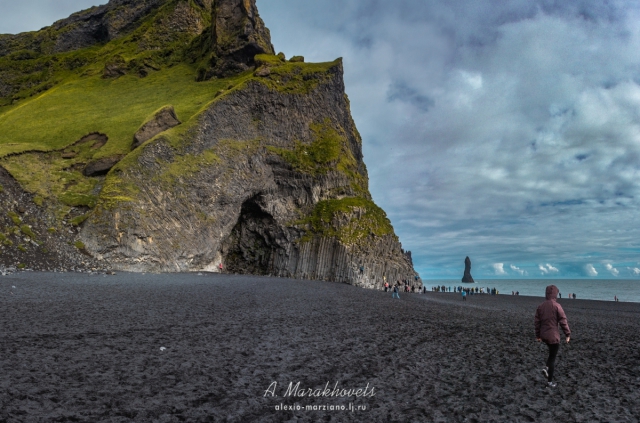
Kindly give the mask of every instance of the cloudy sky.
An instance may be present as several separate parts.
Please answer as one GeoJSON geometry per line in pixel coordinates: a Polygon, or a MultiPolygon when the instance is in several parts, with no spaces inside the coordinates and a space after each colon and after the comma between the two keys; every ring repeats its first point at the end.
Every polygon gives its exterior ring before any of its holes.
{"type": "MultiPolygon", "coordinates": [[[[364,140],[364,150],[373,197],[387,212],[405,248],[412,251],[417,270],[425,278],[461,278],[465,255],[471,257],[475,279],[530,277],[640,278],[640,15],[638,2],[609,0],[503,0],[499,1],[447,0],[325,0],[321,1],[258,0],[259,11],[271,31],[274,47],[288,56],[304,55],[308,61],[326,61],[344,57],[345,80],[354,118],[364,140]]],[[[26,2],[0,0],[0,33],[13,33],[41,28],[70,13],[103,2],[87,0],[33,0],[26,2]]]]}

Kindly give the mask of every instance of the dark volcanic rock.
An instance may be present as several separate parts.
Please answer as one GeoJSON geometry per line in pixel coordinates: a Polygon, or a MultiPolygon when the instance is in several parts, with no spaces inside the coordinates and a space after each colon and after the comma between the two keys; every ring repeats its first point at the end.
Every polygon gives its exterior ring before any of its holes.
{"type": "Polygon", "coordinates": [[[176,114],[173,106],[166,106],[156,113],[154,117],[143,125],[136,133],[134,136],[134,140],[132,145],[132,149],[135,149],[148,140],[161,133],[169,129],[181,124],[181,123],[176,114]]]}
{"type": "Polygon", "coordinates": [[[216,0],[212,6],[213,19],[212,32],[212,67],[205,77],[223,77],[233,75],[247,70],[255,65],[254,58],[256,54],[275,54],[270,37],[270,33],[258,13],[255,0],[216,0]]]}
{"type": "Polygon", "coordinates": [[[404,253],[407,260],[412,266],[413,264],[412,254],[411,251],[405,251],[404,253]]]}
{"type": "Polygon", "coordinates": [[[0,88],[0,105],[7,105],[49,90],[61,82],[60,73],[69,71],[94,75],[95,69],[86,70],[86,66],[101,65],[113,55],[119,53],[127,59],[126,67],[123,63],[110,63],[104,70],[104,78],[117,78],[125,73],[143,78],[170,63],[175,64],[175,58],[189,56],[188,61],[195,61],[210,53],[210,30],[211,14],[211,0],[190,1],[180,0],[110,0],[108,4],[81,11],[38,31],[15,34],[0,34],[0,88]],[[123,44],[111,44],[116,40],[120,41],[129,37],[123,44]],[[190,44],[198,37],[197,49],[190,44]],[[149,53],[142,57],[141,52],[149,53]],[[71,50],[78,53],[68,54],[71,50]]]}
{"type": "Polygon", "coordinates": [[[475,282],[470,272],[471,268],[471,262],[468,256],[465,259],[465,268],[463,276],[461,281],[465,283],[473,283],[475,282]]]}
{"type": "MultiPolygon", "coordinates": [[[[225,271],[343,282],[370,288],[382,286],[383,281],[407,280],[418,288],[421,283],[392,228],[376,236],[373,229],[378,223],[364,223],[374,205],[347,207],[335,212],[331,220],[331,227],[327,232],[296,222],[320,212],[322,204],[339,204],[344,197],[371,201],[367,183],[368,177],[362,154],[362,141],[352,120],[344,90],[342,61],[338,60],[315,78],[316,87],[293,95],[283,90],[269,88],[269,78],[259,78],[218,97],[184,136],[178,151],[161,135],[139,147],[135,162],[128,162],[117,175],[109,174],[108,179],[124,181],[137,189],[113,195],[129,198],[123,203],[113,203],[107,209],[98,204],[96,213],[86,221],[81,234],[82,241],[93,256],[110,264],[115,269],[131,271],[220,271],[220,263],[225,271]],[[322,133],[333,133],[340,139],[342,155],[350,157],[350,173],[342,172],[333,165],[321,172],[296,171],[285,158],[273,151],[292,151],[302,142],[308,146],[314,139],[319,125],[322,133]]],[[[382,216],[379,224],[385,226],[386,216],[382,216]]]]}
{"type": "Polygon", "coordinates": [[[22,268],[40,270],[83,269],[97,267],[94,260],[82,254],[74,244],[77,233],[77,227],[71,224],[70,220],[85,213],[81,208],[71,208],[65,220],[61,221],[54,218],[48,211],[48,206],[46,202],[39,206],[34,201],[34,195],[24,190],[8,171],[0,166],[0,233],[0,274],[22,268]]]}
{"type": "Polygon", "coordinates": [[[103,78],[116,78],[125,75],[127,71],[127,65],[125,60],[121,55],[116,55],[110,60],[105,64],[103,72],[103,78]]]}
{"type": "Polygon", "coordinates": [[[271,74],[271,70],[268,66],[264,66],[256,70],[257,71],[253,74],[256,76],[261,77],[265,77],[270,75],[271,74]]]}
{"type": "Polygon", "coordinates": [[[95,160],[87,164],[83,171],[83,174],[88,177],[99,176],[107,174],[111,168],[121,160],[125,156],[119,155],[107,157],[95,160]]]}
{"type": "Polygon", "coordinates": [[[18,44],[26,49],[46,54],[57,53],[71,51],[109,42],[135,29],[139,22],[153,10],[163,4],[167,0],[111,0],[107,4],[75,13],[68,18],[59,21],[37,33],[25,33],[0,37],[0,57],[11,53],[18,44]]]}
{"type": "MultiPolygon", "coordinates": [[[[38,93],[56,85],[61,69],[70,80],[94,74],[104,65],[104,78],[143,76],[180,63],[197,64],[197,79],[230,76],[246,70],[245,76],[215,84],[210,98],[189,120],[188,129],[162,132],[181,123],[171,106],[161,110],[134,135],[134,150],[111,171],[122,158],[120,146],[90,156],[108,141],[105,134],[90,134],[67,148],[35,156],[61,162],[65,171],[81,171],[87,177],[103,176],[77,192],[70,188],[79,181],[59,179],[51,182],[64,192],[58,196],[34,196],[18,190],[16,181],[3,181],[0,173],[0,206],[8,212],[0,218],[0,248],[11,252],[0,260],[12,266],[29,266],[51,255],[66,268],[97,263],[116,269],[136,271],[224,271],[343,282],[368,288],[380,287],[385,279],[390,282],[405,280],[419,288],[421,284],[384,211],[372,201],[362,151],[362,140],[350,114],[349,101],[345,93],[341,60],[307,66],[299,56],[286,63],[284,55],[275,56],[269,32],[257,13],[256,0],[111,0],[107,5],[83,11],[38,32],[0,37],[0,56],[11,54],[0,66],[0,93],[38,93]],[[63,218],[53,212],[60,202],[72,208],[63,218]],[[102,44],[106,45],[71,54],[56,54],[102,44]],[[68,253],[72,260],[59,259],[58,250],[68,253]],[[38,243],[44,239],[47,251],[38,243]]],[[[182,89],[167,78],[168,88],[182,89]]],[[[103,126],[98,116],[94,128],[103,126]]]]}

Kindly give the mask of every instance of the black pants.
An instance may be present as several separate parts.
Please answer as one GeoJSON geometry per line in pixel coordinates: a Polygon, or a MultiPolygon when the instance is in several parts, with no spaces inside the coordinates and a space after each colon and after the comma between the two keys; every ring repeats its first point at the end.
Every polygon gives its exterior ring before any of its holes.
{"type": "Polygon", "coordinates": [[[547,344],[549,349],[549,355],[546,364],[548,368],[548,380],[550,383],[553,379],[554,370],[555,366],[555,361],[557,354],[559,350],[560,344],[547,344]]]}

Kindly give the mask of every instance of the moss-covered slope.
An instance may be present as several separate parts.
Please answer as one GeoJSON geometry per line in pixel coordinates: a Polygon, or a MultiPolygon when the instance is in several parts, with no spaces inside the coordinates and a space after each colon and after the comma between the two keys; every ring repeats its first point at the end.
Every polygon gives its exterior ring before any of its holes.
{"type": "MultiPolygon", "coordinates": [[[[283,55],[261,54],[233,66],[233,51],[251,51],[235,44],[231,50],[210,47],[216,8],[208,1],[167,0],[135,3],[119,0],[75,15],[39,32],[0,37],[0,164],[24,191],[37,211],[49,220],[52,230],[72,234],[63,241],[102,266],[141,271],[181,271],[224,270],[334,280],[376,287],[386,279],[414,279],[414,273],[383,210],[371,201],[360,136],[353,122],[343,84],[341,61],[310,64],[298,57],[288,62],[283,55]],[[172,106],[181,123],[134,147],[133,134],[168,106],[172,106]],[[202,78],[224,62],[224,77],[202,78]],[[86,35],[101,25],[108,29],[105,37],[86,35]]],[[[1,231],[6,249],[28,235],[16,223],[11,230],[1,231]]],[[[15,193],[0,192],[0,202],[13,209],[20,205],[15,193]]],[[[246,13],[256,13],[254,0],[223,0],[219,3],[238,3],[246,13]]],[[[262,45],[269,32],[256,23],[260,38],[244,37],[262,45]]]]}

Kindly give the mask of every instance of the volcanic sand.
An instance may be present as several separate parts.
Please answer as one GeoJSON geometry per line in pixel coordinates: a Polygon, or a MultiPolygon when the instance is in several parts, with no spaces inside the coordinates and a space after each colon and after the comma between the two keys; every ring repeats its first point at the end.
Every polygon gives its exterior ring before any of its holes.
{"type": "Polygon", "coordinates": [[[533,314],[542,297],[473,295],[464,303],[458,295],[440,293],[402,294],[399,301],[390,294],[337,283],[228,275],[183,275],[119,274],[115,276],[26,272],[0,278],[0,422],[80,421],[85,422],[269,422],[273,421],[452,422],[637,422],[640,415],[640,304],[561,299],[573,332],[572,341],[561,346],[556,369],[557,389],[547,388],[540,370],[546,357],[546,347],[534,341],[533,314]],[[339,389],[367,389],[367,397],[285,397],[289,382],[330,395],[337,381],[339,389]],[[305,410],[306,406],[343,407],[347,410],[305,410]],[[276,410],[282,403],[302,410],[276,410]],[[350,411],[359,405],[367,410],[350,411]]]}

